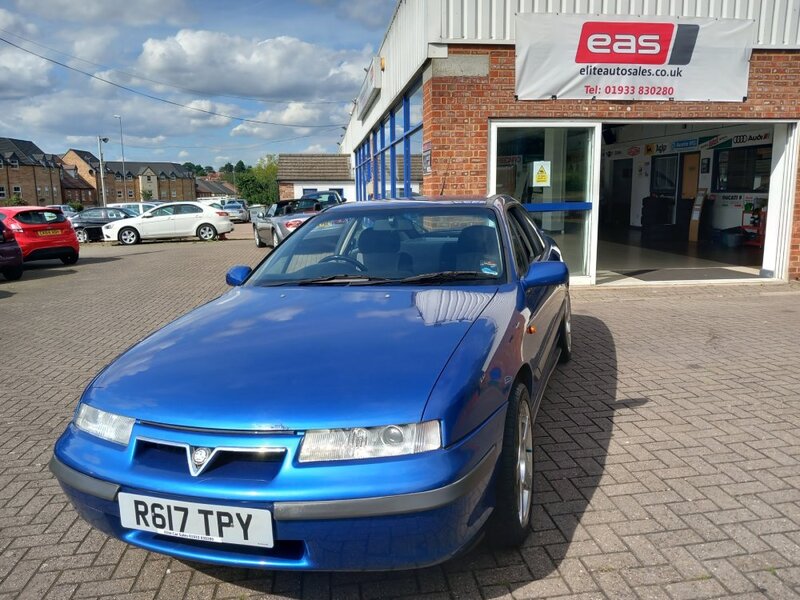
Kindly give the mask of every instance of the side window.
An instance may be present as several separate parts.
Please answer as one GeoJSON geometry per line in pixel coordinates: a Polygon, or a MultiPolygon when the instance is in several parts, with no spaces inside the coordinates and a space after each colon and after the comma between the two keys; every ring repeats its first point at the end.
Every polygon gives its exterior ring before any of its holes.
{"type": "Polygon", "coordinates": [[[164,207],[154,210],[152,214],[154,217],[158,217],[169,216],[175,213],[174,212],[175,206],[168,206],[164,207]]]}
{"type": "Polygon", "coordinates": [[[521,276],[526,273],[534,257],[533,252],[521,225],[513,215],[509,215],[509,224],[513,254],[518,273],[521,276]]]}
{"type": "Polygon", "coordinates": [[[178,205],[176,208],[176,214],[191,214],[204,212],[202,208],[192,205],[185,204],[187,205],[178,205]]]}
{"type": "Polygon", "coordinates": [[[269,209],[267,213],[267,217],[271,217],[275,216],[277,209],[278,205],[276,204],[272,204],[269,209]]]}
{"type": "Polygon", "coordinates": [[[534,258],[538,258],[544,251],[544,243],[532,218],[526,209],[516,207],[512,207],[510,211],[520,224],[532,249],[534,258]]]}

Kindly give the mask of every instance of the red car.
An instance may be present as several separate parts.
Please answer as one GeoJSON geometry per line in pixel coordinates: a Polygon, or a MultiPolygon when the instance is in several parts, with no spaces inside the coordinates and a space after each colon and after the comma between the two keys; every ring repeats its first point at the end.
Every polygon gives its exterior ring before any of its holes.
{"type": "Polygon", "coordinates": [[[59,259],[65,264],[75,264],[79,257],[79,244],[72,226],[60,209],[31,206],[0,207],[0,218],[5,226],[6,230],[13,234],[22,251],[24,262],[37,260],[59,259]]]}

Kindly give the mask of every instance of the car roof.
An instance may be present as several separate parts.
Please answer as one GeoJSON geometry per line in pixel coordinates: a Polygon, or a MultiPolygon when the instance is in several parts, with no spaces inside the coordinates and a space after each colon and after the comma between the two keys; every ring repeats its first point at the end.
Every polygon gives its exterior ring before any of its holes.
{"type": "Polygon", "coordinates": [[[44,206],[28,205],[26,206],[22,206],[0,207],[0,211],[3,211],[4,213],[13,215],[22,212],[26,212],[34,210],[53,210],[62,211],[58,206],[44,206]]]}
{"type": "Polygon", "coordinates": [[[424,208],[433,206],[440,207],[451,207],[455,208],[467,206],[481,206],[503,208],[506,204],[517,201],[508,196],[497,195],[489,197],[471,196],[419,196],[412,199],[372,200],[353,202],[332,206],[325,210],[338,212],[351,210],[355,211],[394,210],[400,208],[424,208]]]}

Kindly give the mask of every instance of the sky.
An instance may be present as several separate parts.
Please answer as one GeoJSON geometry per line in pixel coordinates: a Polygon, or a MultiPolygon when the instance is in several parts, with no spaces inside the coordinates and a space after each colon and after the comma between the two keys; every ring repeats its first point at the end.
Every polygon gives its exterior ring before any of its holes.
{"type": "Polygon", "coordinates": [[[98,136],[110,138],[103,150],[106,160],[121,160],[120,115],[126,160],[188,162],[219,167],[228,161],[255,164],[261,156],[283,152],[336,152],[371,56],[377,52],[397,0],[77,0],[0,0],[0,136],[31,140],[47,153],[61,154],[72,147],[97,152],[98,136]]]}

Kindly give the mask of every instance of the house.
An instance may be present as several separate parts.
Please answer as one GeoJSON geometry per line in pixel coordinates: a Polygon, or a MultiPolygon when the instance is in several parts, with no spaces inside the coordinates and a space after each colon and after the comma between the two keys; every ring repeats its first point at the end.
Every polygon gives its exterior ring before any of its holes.
{"type": "Polygon", "coordinates": [[[77,203],[86,206],[92,206],[97,205],[99,197],[92,184],[81,176],[77,171],[77,167],[66,165],[62,165],[61,172],[61,186],[64,203],[77,203]]]}
{"type": "Polygon", "coordinates": [[[279,154],[278,163],[278,173],[279,195],[280,199],[298,198],[304,194],[318,191],[333,190],[337,191],[345,198],[355,199],[355,184],[349,156],[341,154],[279,154]]]}
{"type": "MultiPolygon", "coordinates": [[[[166,201],[190,201],[196,199],[195,182],[194,174],[180,164],[167,162],[150,162],[128,161],[124,163],[117,161],[104,161],[104,179],[106,191],[106,203],[144,200],[143,194],[150,199],[166,201]]],[[[94,187],[97,194],[101,193],[99,169],[99,160],[90,152],[81,150],[71,149],[60,158],[64,163],[75,167],[80,175],[94,187]]]]}
{"type": "Polygon", "coordinates": [[[32,205],[61,204],[62,200],[60,170],[57,156],[45,153],[31,141],[8,138],[0,138],[0,202],[4,202],[15,196],[32,205]]]}
{"type": "Polygon", "coordinates": [[[196,178],[196,194],[197,198],[202,198],[226,196],[235,196],[236,192],[232,185],[220,180],[216,181],[205,178],[196,178]]]}

